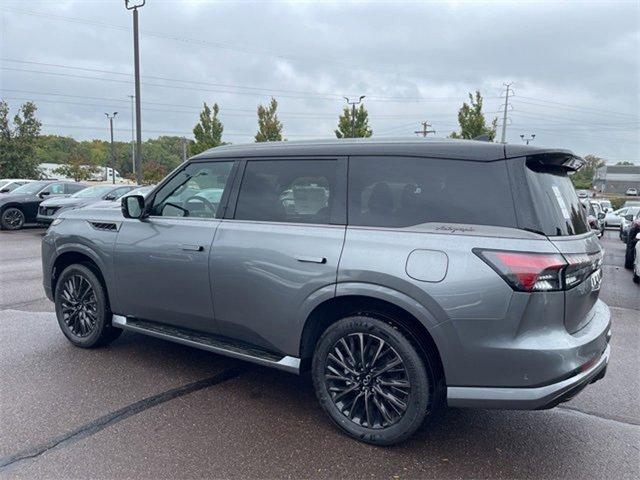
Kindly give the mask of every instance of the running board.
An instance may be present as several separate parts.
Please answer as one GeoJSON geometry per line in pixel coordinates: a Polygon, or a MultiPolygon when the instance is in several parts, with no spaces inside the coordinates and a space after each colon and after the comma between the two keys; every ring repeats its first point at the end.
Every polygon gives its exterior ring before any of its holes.
{"type": "Polygon", "coordinates": [[[218,337],[206,334],[159,323],[129,318],[113,314],[112,319],[112,324],[122,329],[132,331],[219,354],[294,373],[299,374],[300,370],[300,359],[292,356],[284,356],[263,350],[246,346],[235,342],[222,340],[218,337]]]}

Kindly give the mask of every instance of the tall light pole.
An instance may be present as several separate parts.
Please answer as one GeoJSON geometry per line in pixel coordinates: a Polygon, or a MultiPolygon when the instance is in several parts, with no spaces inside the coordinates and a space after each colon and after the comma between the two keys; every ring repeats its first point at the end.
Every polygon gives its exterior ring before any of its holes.
{"type": "Polygon", "coordinates": [[[133,25],[134,47],[135,88],[135,103],[136,125],[136,140],[135,163],[135,171],[137,183],[142,185],[142,168],[141,123],[140,88],[140,81],[138,27],[138,8],[142,8],[145,4],[147,0],[140,0],[136,3],[130,0],[125,0],[125,9],[133,11],[133,25]]]}
{"type": "Polygon", "coordinates": [[[361,95],[357,101],[350,101],[348,97],[343,97],[347,103],[347,104],[352,106],[351,126],[352,134],[352,138],[355,138],[355,125],[356,109],[356,105],[360,104],[365,97],[365,95],[361,95]]]}
{"type": "Polygon", "coordinates": [[[134,140],[135,118],[134,101],[135,95],[129,95],[131,102],[131,154],[132,168],[132,172],[135,176],[136,170],[135,157],[135,138],[134,140]]]}
{"type": "Polygon", "coordinates": [[[535,134],[531,134],[529,137],[525,137],[524,133],[520,135],[522,141],[526,143],[526,145],[529,145],[530,142],[534,140],[536,136],[535,134]]]}
{"type": "MultiPolygon", "coordinates": [[[[105,113],[105,116],[109,119],[110,129],[110,133],[111,165],[112,183],[115,184],[115,154],[114,149],[113,126],[113,120],[116,116],[118,112],[113,112],[113,114],[105,113]]],[[[107,178],[104,179],[107,180],[107,178]]]]}
{"type": "Polygon", "coordinates": [[[506,88],[505,99],[503,115],[502,128],[501,143],[506,144],[506,137],[507,115],[507,111],[509,104],[509,99],[510,91],[512,83],[505,83],[503,84],[506,88]]]}

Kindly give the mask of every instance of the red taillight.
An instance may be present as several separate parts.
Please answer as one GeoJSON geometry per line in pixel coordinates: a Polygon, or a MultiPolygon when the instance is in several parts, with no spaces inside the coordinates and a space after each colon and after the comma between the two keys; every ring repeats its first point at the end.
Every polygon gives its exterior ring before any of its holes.
{"type": "Polygon", "coordinates": [[[561,254],[518,252],[474,249],[474,252],[498,273],[514,290],[528,292],[562,290],[563,286],[562,272],[567,263],[561,254]]]}

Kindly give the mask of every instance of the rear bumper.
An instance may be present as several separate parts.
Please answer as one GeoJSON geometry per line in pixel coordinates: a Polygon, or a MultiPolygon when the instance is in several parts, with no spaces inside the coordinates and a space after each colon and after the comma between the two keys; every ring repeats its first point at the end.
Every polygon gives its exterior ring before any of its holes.
{"type": "Polygon", "coordinates": [[[548,385],[534,388],[447,387],[447,402],[449,406],[463,408],[468,407],[494,409],[518,409],[531,410],[551,408],[558,404],[569,400],[589,384],[594,382],[604,377],[610,356],[610,345],[607,345],[605,350],[595,363],[586,370],[568,379],[548,385]]]}

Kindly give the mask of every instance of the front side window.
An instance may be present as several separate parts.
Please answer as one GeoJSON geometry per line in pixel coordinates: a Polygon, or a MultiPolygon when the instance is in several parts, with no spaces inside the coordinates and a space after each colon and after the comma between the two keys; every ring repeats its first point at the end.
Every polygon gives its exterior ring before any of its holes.
{"type": "Polygon", "coordinates": [[[330,223],[333,204],[337,194],[337,160],[255,160],[247,162],[240,189],[234,218],[241,220],[326,224],[330,223]]]}
{"type": "Polygon", "coordinates": [[[352,157],[349,162],[349,196],[348,205],[349,224],[360,226],[391,227],[407,227],[431,222],[487,225],[516,227],[515,212],[505,162],[482,162],[410,157],[352,157]]]}
{"type": "Polygon", "coordinates": [[[58,183],[53,183],[41,191],[45,192],[49,192],[50,195],[61,195],[65,193],[64,188],[64,184],[58,183]]]}
{"type": "Polygon", "coordinates": [[[161,188],[155,196],[154,203],[151,209],[151,215],[155,216],[176,217],[219,218],[221,209],[219,208],[222,196],[228,182],[233,162],[192,163],[180,172],[161,188]]]}

